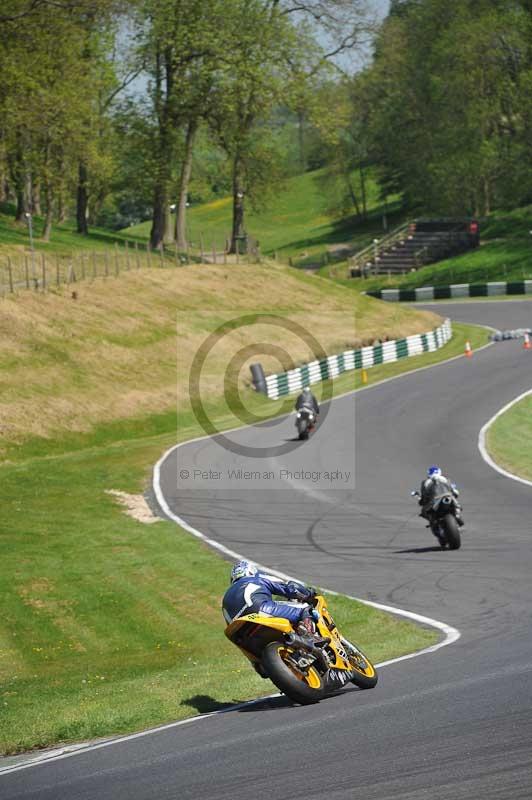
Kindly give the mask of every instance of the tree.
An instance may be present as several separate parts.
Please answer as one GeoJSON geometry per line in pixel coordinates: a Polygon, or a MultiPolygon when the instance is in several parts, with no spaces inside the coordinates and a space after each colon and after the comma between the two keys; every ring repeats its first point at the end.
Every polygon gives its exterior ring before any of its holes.
{"type": "Polygon", "coordinates": [[[93,145],[92,131],[87,132],[87,123],[97,102],[103,83],[95,79],[98,69],[96,57],[87,57],[86,19],[88,6],[91,14],[100,12],[99,21],[100,29],[92,35],[93,40],[98,39],[100,52],[99,67],[107,59],[102,44],[107,33],[101,13],[111,5],[108,1],[56,3],[54,14],[50,14],[49,3],[10,0],[8,6],[10,22],[5,25],[5,34],[0,43],[0,63],[2,74],[0,93],[1,116],[3,121],[5,150],[17,204],[17,219],[22,219],[27,212],[39,212],[38,204],[42,196],[45,217],[43,236],[49,238],[58,193],[64,193],[65,184],[74,182],[79,162],[84,164],[85,154],[93,145]]]}
{"type": "MultiPolygon", "coordinates": [[[[218,55],[223,48],[223,34],[226,16],[226,4],[220,0],[148,0],[141,6],[147,30],[142,50],[150,77],[149,93],[157,126],[152,227],[150,237],[152,247],[159,247],[164,241],[173,239],[174,235],[170,219],[169,206],[176,179],[176,158],[179,151],[180,131],[188,126],[188,151],[190,155],[199,118],[202,112],[202,103],[210,85],[210,77],[216,67],[218,55]]],[[[182,196],[187,182],[187,167],[181,169],[182,196]]]]}
{"type": "Polygon", "coordinates": [[[364,77],[371,94],[371,147],[374,160],[380,165],[383,184],[389,189],[403,192],[407,203],[433,212],[450,214],[487,213],[517,183],[509,175],[524,177],[525,170],[520,166],[526,110],[529,106],[522,91],[526,45],[522,12],[517,5],[488,0],[468,1],[451,7],[442,0],[419,0],[408,5],[408,13],[392,16],[385,23],[377,41],[375,61],[364,77]]]}

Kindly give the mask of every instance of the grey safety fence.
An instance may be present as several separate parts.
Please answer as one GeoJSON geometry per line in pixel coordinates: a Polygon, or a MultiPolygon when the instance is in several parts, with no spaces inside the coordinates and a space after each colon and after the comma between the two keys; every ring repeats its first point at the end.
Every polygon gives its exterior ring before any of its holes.
{"type": "Polygon", "coordinates": [[[523,280],[519,281],[498,281],[482,283],[476,283],[454,284],[442,286],[428,286],[411,289],[402,289],[398,288],[375,290],[366,292],[367,295],[378,299],[395,302],[409,302],[470,297],[485,297],[505,295],[519,295],[532,294],[532,280],[523,280]]]}
{"type": "MultiPolygon", "coordinates": [[[[447,318],[442,325],[430,331],[400,339],[392,340],[354,350],[349,350],[337,355],[305,364],[287,372],[265,376],[266,393],[269,398],[274,399],[300,391],[305,386],[324,380],[333,378],[347,371],[370,368],[382,364],[394,362],[402,358],[413,356],[438,349],[452,338],[452,322],[447,318]]],[[[256,382],[255,387],[260,390],[256,382]]]]}

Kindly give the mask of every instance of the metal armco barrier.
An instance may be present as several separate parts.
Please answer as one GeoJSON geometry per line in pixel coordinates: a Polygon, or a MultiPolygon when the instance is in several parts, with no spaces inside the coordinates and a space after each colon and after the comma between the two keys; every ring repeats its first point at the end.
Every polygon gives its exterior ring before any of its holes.
{"type": "Polygon", "coordinates": [[[475,284],[455,284],[443,286],[429,286],[412,289],[384,289],[365,292],[367,295],[378,299],[395,302],[405,302],[426,301],[466,297],[482,297],[502,295],[517,295],[532,294],[532,280],[521,280],[523,281],[506,282],[500,281],[475,284]]]}
{"type": "Polygon", "coordinates": [[[335,377],[347,371],[359,369],[366,369],[382,364],[394,362],[400,359],[439,349],[452,337],[452,323],[448,318],[441,326],[429,332],[413,335],[402,339],[392,340],[355,350],[351,350],[303,365],[287,372],[266,376],[266,394],[271,399],[301,391],[304,386],[335,377]]]}

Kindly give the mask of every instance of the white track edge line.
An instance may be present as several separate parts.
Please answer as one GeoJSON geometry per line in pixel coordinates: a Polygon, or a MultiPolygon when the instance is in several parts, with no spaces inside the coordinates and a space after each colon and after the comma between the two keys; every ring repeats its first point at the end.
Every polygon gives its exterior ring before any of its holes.
{"type": "MultiPolygon", "coordinates": [[[[238,710],[280,696],[279,692],[223,709],[199,715],[135,733],[97,743],[85,743],[72,745],[16,765],[0,768],[0,776],[36,766],[43,765],[127,741],[133,740],[210,718],[222,714],[238,710]]],[[[436,644],[415,652],[382,662],[376,663],[376,667],[380,668],[425,654],[431,653],[458,640],[461,635],[460,631],[447,624],[413,612],[344,594],[324,587],[319,587],[324,591],[334,596],[342,596],[369,606],[436,628],[444,634],[444,639],[436,644]]],[[[170,448],[158,461],[154,469],[153,485],[158,502],[166,515],[188,532],[213,548],[235,559],[242,559],[242,555],[207,537],[173,512],[168,505],[160,487],[160,469],[162,464],[173,451],[188,442],[183,442],[170,448]]],[[[259,567],[288,580],[294,577],[255,562],[259,567]]]]}
{"type": "MultiPolygon", "coordinates": [[[[48,755],[37,757],[21,764],[0,768],[0,776],[17,771],[71,757],[83,753],[139,738],[249,706],[279,696],[279,694],[273,694],[224,709],[199,715],[136,733],[98,743],[83,743],[68,746],[59,750],[51,751],[48,755]]],[[[419,651],[376,664],[379,668],[435,651],[458,640],[461,635],[460,631],[445,623],[402,609],[347,595],[321,587],[329,594],[345,597],[393,614],[411,619],[422,624],[434,627],[444,633],[444,640],[419,651]]],[[[206,536],[173,513],[166,502],[160,486],[160,466],[173,451],[184,445],[210,438],[206,434],[174,445],[164,453],[154,467],[153,486],[157,501],[166,515],[190,533],[218,551],[236,559],[244,557],[206,536]]],[[[416,368],[382,380],[368,386],[355,389],[333,397],[329,402],[360,391],[366,391],[410,374],[439,366],[464,357],[460,354],[436,363],[416,368]]],[[[265,566],[268,571],[287,579],[291,577],[265,566]]],[[[492,346],[492,341],[474,351],[478,352],[492,346]]],[[[237,430],[241,430],[243,425],[222,432],[227,433],[237,430]]],[[[477,327],[491,328],[479,325],[477,327]]]]}
{"type": "Polygon", "coordinates": [[[486,439],[487,433],[492,424],[501,416],[512,407],[526,397],[532,395],[532,389],[524,392],[504,406],[492,417],[483,426],[480,431],[478,439],[478,448],[482,457],[486,463],[499,473],[508,478],[532,487],[532,481],[521,477],[503,468],[495,462],[493,458],[489,455],[486,444],[486,439]]]}

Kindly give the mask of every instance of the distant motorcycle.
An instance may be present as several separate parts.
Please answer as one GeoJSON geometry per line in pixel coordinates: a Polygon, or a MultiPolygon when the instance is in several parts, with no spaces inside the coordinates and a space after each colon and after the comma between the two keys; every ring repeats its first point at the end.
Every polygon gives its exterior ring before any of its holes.
{"type": "Polygon", "coordinates": [[[316,427],[316,415],[310,409],[303,407],[296,414],[296,419],[295,423],[298,433],[299,440],[307,440],[311,431],[316,427]]]}
{"type": "MultiPolygon", "coordinates": [[[[461,539],[458,522],[456,518],[459,508],[455,497],[449,492],[436,497],[432,500],[431,505],[428,510],[428,520],[431,531],[438,541],[442,549],[458,550],[461,545],[461,539]]],[[[420,498],[421,496],[419,491],[412,491],[410,495],[420,498]]]]}

